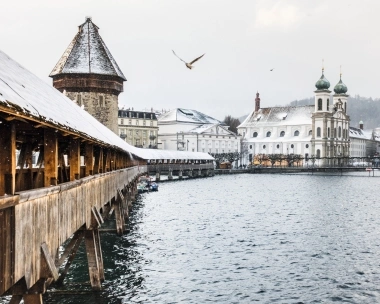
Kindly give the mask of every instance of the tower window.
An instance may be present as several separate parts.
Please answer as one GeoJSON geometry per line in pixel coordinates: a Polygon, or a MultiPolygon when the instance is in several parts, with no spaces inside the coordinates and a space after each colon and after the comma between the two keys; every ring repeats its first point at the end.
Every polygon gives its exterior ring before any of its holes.
{"type": "Polygon", "coordinates": [[[269,130],[266,134],[266,137],[271,137],[271,132],[269,130]]]}
{"type": "Polygon", "coordinates": [[[80,107],[82,104],[82,98],[80,97],[82,97],[79,93],[77,96],[77,103],[80,107]]]}
{"type": "Polygon", "coordinates": [[[317,129],[317,137],[321,137],[321,129],[319,126],[317,129]]]}
{"type": "Polygon", "coordinates": [[[341,136],[341,132],[342,134],[341,129],[341,128],[339,125],[338,132],[338,136],[340,139],[341,136]]]}
{"type": "Polygon", "coordinates": [[[99,98],[99,105],[100,107],[104,107],[104,96],[100,95],[99,98]]]}
{"type": "Polygon", "coordinates": [[[328,132],[327,137],[330,138],[330,127],[328,127],[327,132],[327,134],[328,132]]]}
{"type": "Polygon", "coordinates": [[[280,137],[284,137],[285,135],[285,131],[281,131],[280,136],[280,137]]]}
{"type": "Polygon", "coordinates": [[[258,135],[257,131],[256,133],[255,131],[253,134],[253,137],[257,137],[258,135]]]}
{"type": "Polygon", "coordinates": [[[299,131],[297,129],[294,133],[294,136],[299,136],[299,131]]]}
{"type": "Polygon", "coordinates": [[[329,99],[327,99],[327,111],[329,111],[329,99]]]}
{"type": "Polygon", "coordinates": [[[322,109],[322,99],[318,99],[318,110],[321,111],[322,109]]]}

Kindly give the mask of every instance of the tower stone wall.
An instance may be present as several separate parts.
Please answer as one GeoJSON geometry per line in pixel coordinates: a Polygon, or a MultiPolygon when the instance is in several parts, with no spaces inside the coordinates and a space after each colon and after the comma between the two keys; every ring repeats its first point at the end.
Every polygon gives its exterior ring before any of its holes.
{"type": "Polygon", "coordinates": [[[66,96],[76,102],[79,106],[83,106],[85,110],[93,116],[100,122],[106,126],[110,129],[115,133],[118,134],[118,95],[100,93],[94,92],[66,92],[66,96]]]}

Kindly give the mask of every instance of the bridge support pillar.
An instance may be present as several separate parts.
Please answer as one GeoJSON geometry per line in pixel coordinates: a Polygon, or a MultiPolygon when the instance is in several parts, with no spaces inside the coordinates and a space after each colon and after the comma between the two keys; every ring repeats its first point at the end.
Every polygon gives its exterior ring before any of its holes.
{"type": "Polygon", "coordinates": [[[202,171],[200,168],[198,171],[198,175],[199,177],[203,177],[202,172],[202,171]]]}
{"type": "Polygon", "coordinates": [[[86,246],[87,256],[89,271],[90,280],[93,290],[101,290],[101,283],[104,279],[104,269],[101,248],[100,241],[99,232],[97,228],[85,231],[85,242],[86,246]]]}
{"type": "Polygon", "coordinates": [[[160,181],[160,172],[156,172],[156,181],[160,181]]]}
{"type": "Polygon", "coordinates": [[[193,171],[190,169],[188,172],[188,177],[191,178],[193,177],[193,171]]]}
{"type": "Polygon", "coordinates": [[[180,180],[183,179],[183,173],[181,169],[179,172],[179,178],[180,180]]]}
{"type": "Polygon", "coordinates": [[[168,175],[168,180],[173,180],[173,175],[172,170],[169,170],[168,175]]]}

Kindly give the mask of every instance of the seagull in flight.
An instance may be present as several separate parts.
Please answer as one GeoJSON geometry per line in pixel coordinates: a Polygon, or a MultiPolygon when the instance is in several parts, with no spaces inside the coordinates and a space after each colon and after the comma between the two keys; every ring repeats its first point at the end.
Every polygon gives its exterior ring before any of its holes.
{"type": "Polygon", "coordinates": [[[272,71],[275,69],[273,68],[271,69],[269,70],[272,71]]]}
{"type": "Polygon", "coordinates": [[[200,56],[188,63],[186,62],[177,55],[174,51],[175,50],[172,50],[173,54],[183,62],[184,62],[186,66],[188,69],[192,69],[193,67],[192,65],[197,61],[202,58],[205,54],[204,54],[200,56]]]}

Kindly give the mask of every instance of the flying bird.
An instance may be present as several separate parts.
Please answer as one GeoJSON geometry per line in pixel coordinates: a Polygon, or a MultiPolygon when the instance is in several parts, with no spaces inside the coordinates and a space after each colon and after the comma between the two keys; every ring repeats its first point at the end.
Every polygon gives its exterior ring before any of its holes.
{"type": "Polygon", "coordinates": [[[272,71],[275,69],[273,68],[271,69],[269,70],[272,71]]]}
{"type": "Polygon", "coordinates": [[[192,69],[193,67],[192,65],[197,61],[202,58],[205,54],[204,54],[200,56],[188,63],[179,57],[174,51],[175,50],[172,50],[173,54],[183,62],[184,62],[186,66],[188,69],[192,69]]]}

